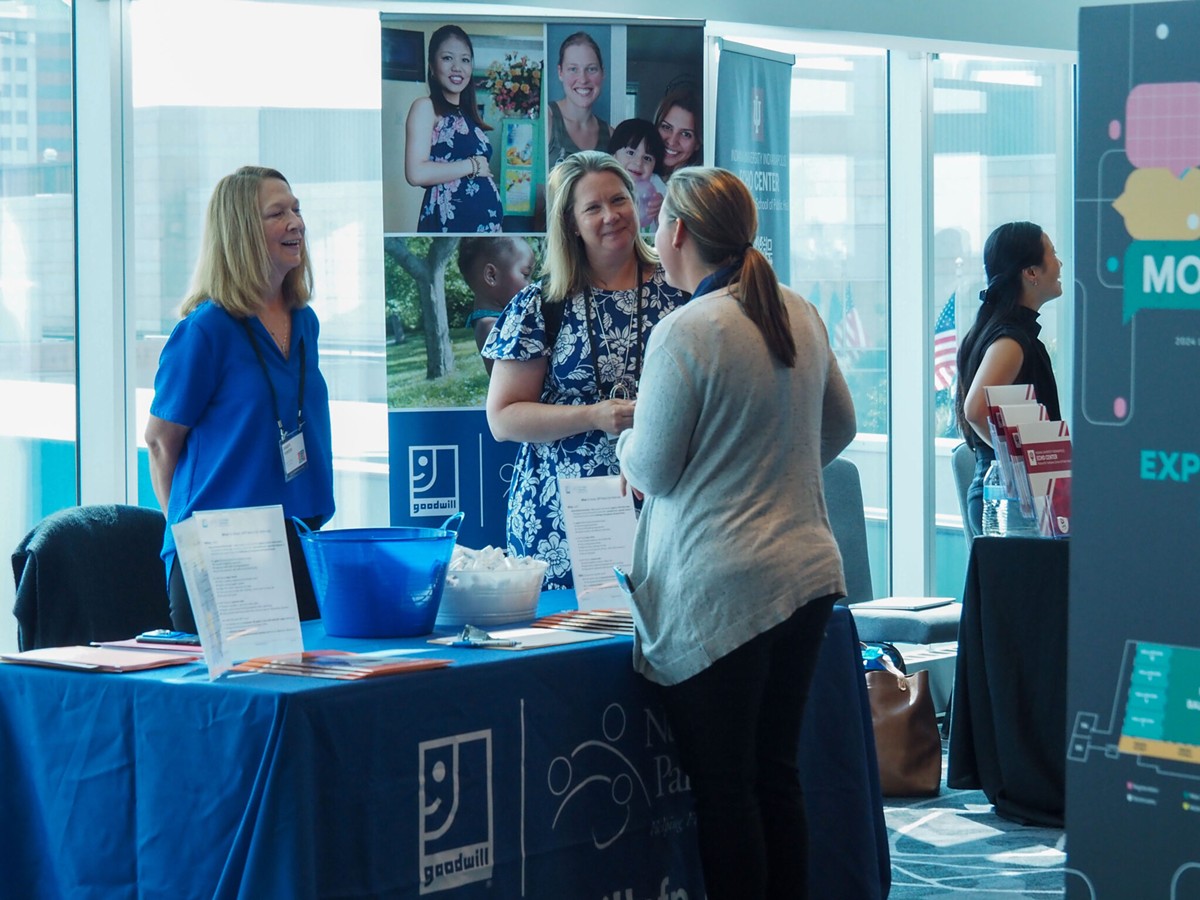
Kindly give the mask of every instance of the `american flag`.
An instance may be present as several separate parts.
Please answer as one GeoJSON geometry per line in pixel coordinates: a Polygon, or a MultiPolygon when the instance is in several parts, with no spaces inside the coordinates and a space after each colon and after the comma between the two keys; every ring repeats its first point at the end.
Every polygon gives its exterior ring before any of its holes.
{"type": "Polygon", "coordinates": [[[935,391],[950,389],[954,384],[957,371],[956,365],[957,345],[955,306],[955,293],[952,293],[935,322],[934,339],[933,370],[935,391]]]}
{"type": "MultiPolygon", "coordinates": [[[[848,283],[845,290],[845,300],[842,306],[842,314],[835,324],[833,331],[833,349],[837,352],[845,354],[852,360],[868,345],[864,328],[853,301],[850,287],[848,283]]],[[[836,293],[831,300],[831,311],[836,310],[837,298],[836,293]]]]}

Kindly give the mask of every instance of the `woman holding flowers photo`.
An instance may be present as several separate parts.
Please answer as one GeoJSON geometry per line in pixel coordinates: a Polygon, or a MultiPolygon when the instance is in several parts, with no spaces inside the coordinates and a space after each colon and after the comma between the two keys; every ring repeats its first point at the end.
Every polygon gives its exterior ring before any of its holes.
{"type": "Polygon", "coordinates": [[[485,132],[491,129],[478,114],[473,80],[474,50],[469,36],[456,24],[439,27],[429,40],[427,81],[430,95],[414,100],[406,121],[405,176],[409,184],[426,188],[417,227],[418,233],[482,233],[502,231],[503,207],[491,167],[492,148],[485,132]]]}

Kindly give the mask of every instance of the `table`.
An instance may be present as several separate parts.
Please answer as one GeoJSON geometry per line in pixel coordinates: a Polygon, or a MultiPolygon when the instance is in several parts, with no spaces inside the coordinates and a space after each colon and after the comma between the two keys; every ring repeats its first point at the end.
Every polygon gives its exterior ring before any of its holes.
{"type": "Polygon", "coordinates": [[[1065,795],[1067,606],[1069,547],[1068,541],[1028,538],[975,537],[972,545],[965,585],[951,717],[947,783],[950,788],[982,789],[1001,817],[1023,823],[1062,827],[1065,795]]]}
{"type": "MultiPolygon", "coordinates": [[[[262,674],[239,675],[210,682],[202,665],[113,676],[0,664],[0,789],[3,892],[24,898],[395,898],[440,894],[455,898],[701,898],[702,890],[688,789],[660,709],[631,666],[631,640],[622,636],[569,647],[519,652],[431,647],[422,639],[363,641],[328,638],[316,621],[303,624],[305,646],[364,650],[407,645],[454,659],[452,667],[351,683],[262,674]]],[[[885,898],[891,873],[868,710],[853,622],[843,609],[831,620],[813,688],[801,757],[812,825],[813,897],[885,898]]],[[[542,615],[568,596],[543,595],[542,615]]]]}

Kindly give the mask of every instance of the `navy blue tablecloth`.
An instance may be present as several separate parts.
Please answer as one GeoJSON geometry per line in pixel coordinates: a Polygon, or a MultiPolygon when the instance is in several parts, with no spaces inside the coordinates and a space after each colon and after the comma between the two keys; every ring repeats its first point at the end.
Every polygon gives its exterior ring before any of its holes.
{"type": "MultiPolygon", "coordinates": [[[[689,794],[662,713],[630,666],[630,639],[620,636],[565,648],[512,652],[431,647],[422,639],[359,641],[328,638],[314,621],[303,626],[306,646],[364,650],[401,646],[454,660],[452,667],[352,683],[270,675],[227,675],[212,683],[199,665],[123,675],[103,675],[15,665],[0,665],[0,847],[0,894],[16,897],[390,898],[440,894],[449,898],[702,898],[689,794]]],[[[853,624],[846,610],[834,610],[806,719],[801,761],[812,827],[813,897],[864,900],[887,897],[890,871],[869,714],[853,624]]],[[[544,602],[542,613],[565,600],[560,595],[544,602]]]]}
{"type": "Polygon", "coordinates": [[[1023,824],[1062,827],[1064,822],[1067,732],[1066,693],[1067,610],[1070,542],[1030,538],[977,537],[973,542],[965,584],[951,716],[947,785],[957,789],[981,789],[999,816],[1023,824]]]}

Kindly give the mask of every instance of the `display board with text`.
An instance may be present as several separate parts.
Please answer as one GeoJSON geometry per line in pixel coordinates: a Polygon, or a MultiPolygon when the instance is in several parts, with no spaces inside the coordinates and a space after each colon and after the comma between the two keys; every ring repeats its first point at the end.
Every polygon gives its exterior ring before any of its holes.
{"type": "Polygon", "coordinates": [[[1200,165],[1200,76],[1194,52],[1200,37],[1200,2],[1179,2],[1084,8],[1080,12],[1074,268],[1077,280],[1075,417],[1069,623],[1066,822],[1068,899],[1200,897],[1200,625],[1194,591],[1200,569],[1194,541],[1200,527],[1200,394],[1194,388],[1200,367],[1200,165]]]}

